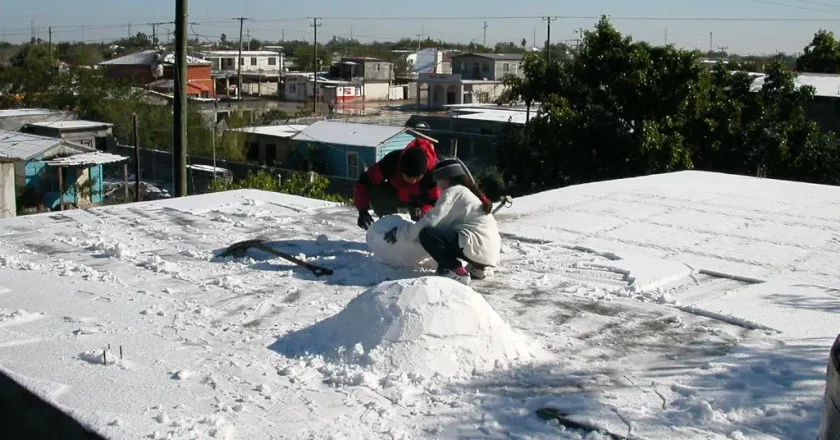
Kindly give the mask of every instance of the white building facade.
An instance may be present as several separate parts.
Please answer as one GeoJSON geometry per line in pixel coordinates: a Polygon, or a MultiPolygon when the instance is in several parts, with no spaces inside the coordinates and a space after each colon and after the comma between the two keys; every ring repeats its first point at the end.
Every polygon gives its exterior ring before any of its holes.
{"type": "Polygon", "coordinates": [[[222,51],[210,51],[200,52],[199,56],[203,59],[213,63],[213,70],[233,72],[238,71],[241,62],[243,73],[251,73],[278,74],[284,70],[284,61],[282,53],[271,51],[242,51],[242,55],[239,59],[239,51],[235,50],[226,50],[222,51]]]}

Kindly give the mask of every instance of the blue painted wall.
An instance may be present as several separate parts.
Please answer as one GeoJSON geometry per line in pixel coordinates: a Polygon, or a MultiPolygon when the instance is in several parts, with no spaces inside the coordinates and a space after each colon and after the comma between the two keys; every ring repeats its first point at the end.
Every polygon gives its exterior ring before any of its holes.
{"type": "Polygon", "coordinates": [[[376,159],[377,161],[381,160],[384,156],[393,151],[403,149],[417,137],[409,132],[404,132],[397,135],[380,145],[377,151],[377,155],[376,159]]]}
{"type": "MultiPolygon", "coordinates": [[[[60,206],[60,195],[58,189],[58,168],[49,166],[44,162],[36,159],[25,164],[25,187],[43,191],[43,201],[46,207],[54,210],[60,206]]],[[[76,203],[76,193],[74,185],[82,169],[64,168],[63,181],[65,185],[65,191],[63,197],[65,203],[76,203]]],[[[102,165],[97,165],[89,169],[89,177],[95,180],[92,197],[92,202],[97,203],[102,202],[104,189],[102,165]]]]}
{"type": "Polygon", "coordinates": [[[296,141],[298,144],[298,149],[300,153],[305,155],[309,146],[313,147],[319,152],[321,157],[326,162],[326,175],[334,177],[348,178],[347,155],[348,152],[354,152],[359,155],[359,159],[362,163],[362,171],[367,167],[372,166],[376,161],[376,147],[363,147],[346,145],[296,141]]]}

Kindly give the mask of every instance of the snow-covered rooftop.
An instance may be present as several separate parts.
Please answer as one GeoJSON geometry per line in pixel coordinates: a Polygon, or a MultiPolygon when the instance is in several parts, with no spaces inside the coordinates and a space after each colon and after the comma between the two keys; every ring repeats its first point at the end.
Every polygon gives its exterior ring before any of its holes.
{"type": "Polygon", "coordinates": [[[5,130],[0,130],[0,158],[25,161],[41,154],[60,144],[62,140],[57,138],[41,136],[5,130]]]}
{"type": "Polygon", "coordinates": [[[60,157],[47,161],[48,164],[54,166],[85,166],[105,164],[119,162],[127,160],[128,157],[97,151],[94,152],[84,153],[60,157]]]}
{"type": "Polygon", "coordinates": [[[114,124],[97,121],[77,120],[60,120],[62,121],[44,122],[39,122],[27,124],[36,127],[44,127],[55,128],[60,130],[71,129],[84,129],[108,127],[112,127],[114,124]]]}
{"type": "Polygon", "coordinates": [[[0,118],[5,117],[33,116],[42,115],[48,115],[58,113],[57,111],[46,109],[29,108],[27,109],[4,109],[0,110],[0,118]]]}
{"type": "Polygon", "coordinates": [[[405,127],[330,121],[318,121],[293,136],[294,140],[319,142],[331,144],[367,147],[375,147],[400,133],[407,130],[405,127]]]}
{"type": "Polygon", "coordinates": [[[381,264],[369,254],[353,207],[274,193],[246,190],[159,201],[0,219],[0,370],[109,438],[413,438],[597,438],[536,417],[535,410],[546,407],[569,413],[569,418],[625,436],[655,440],[816,438],[829,348],[840,326],[837,304],[840,215],[840,188],[700,172],[683,172],[575,186],[516,199],[497,215],[504,238],[502,262],[491,280],[473,282],[474,291],[428,278],[433,266],[405,270],[381,264]],[[213,258],[226,245],[254,237],[266,237],[270,246],[336,271],[320,278],[283,260],[257,251],[246,258],[213,258]],[[538,360],[479,368],[479,362],[501,359],[532,343],[538,360]],[[355,341],[369,341],[375,349],[349,345],[344,353],[333,351],[355,341]],[[474,374],[449,376],[475,366],[474,374]]]}
{"type": "Polygon", "coordinates": [[[284,138],[290,138],[308,127],[305,125],[267,125],[265,126],[255,126],[231,129],[230,131],[235,131],[284,138]]]}
{"type": "MultiPolygon", "coordinates": [[[[203,57],[207,57],[230,56],[235,57],[239,56],[239,51],[235,50],[219,50],[215,51],[202,51],[197,54],[203,57]]],[[[240,54],[244,57],[267,56],[280,56],[279,52],[269,51],[251,51],[243,50],[240,54]]]]}

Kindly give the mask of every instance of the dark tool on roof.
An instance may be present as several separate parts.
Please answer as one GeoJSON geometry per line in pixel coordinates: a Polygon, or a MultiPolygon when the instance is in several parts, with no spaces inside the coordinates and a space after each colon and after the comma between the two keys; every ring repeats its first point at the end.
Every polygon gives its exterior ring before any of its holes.
{"type": "Polygon", "coordinates": [[[228,247],[221,255],[222,257],[239,256],[244,256],[248,249],[254,248],[287,260],[309,270],[318,277],[333,274],[333,270],[315,265],[304,261],[287,253],[274,249],[264,243],[268,240],[258,239],[253,239],[235,243],[228,247]]]}

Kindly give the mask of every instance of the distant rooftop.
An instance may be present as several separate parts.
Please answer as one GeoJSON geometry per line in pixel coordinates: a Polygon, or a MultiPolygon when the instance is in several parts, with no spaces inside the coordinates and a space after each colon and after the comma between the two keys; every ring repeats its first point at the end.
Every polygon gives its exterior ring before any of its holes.
{"type": "Polygon", "coordinates": [[[524,58],[524,54],[507,54],[485,53],[464,53],[454,56],[453,58],[463,57],[468,56],[476,56],[488,58],[498,60],[503,60],[520,61],[524,58]]]}
{"type": "MultiPolygon", "coordinates": [[[[198,52],[198,55],[205,57],[208,56],[231,56],[235,57],[238,56],[239,52],[235,50],[211,50],[209,51],[204,51],[198,52]]],[[[258,51],[248,51],[242,50],[242,57],[265,56],[278,56],[281,54],[279,52],[262,50],[258,51]]]]}
{"type": "Polygon", "coordinates": [[[284,138],[291,138],[308,127],[305,125],[268,125],[266,126],[255,126],[232,129],[229,131],[235,131],[284,138]]]}
{"type": "Polygon", "coordinates": [[[369,147],[376,147],[391,138],[407,130],[407,127],[397,126],[375,125],[342,122],[324,121],[318,121],[291,138],[295,140],[320,142],[332,144],[369,147]]]}
{"type": "Polygon", "coordinates": [[[10,109],[0,110],[0,118],[5,117],[33,116],[40,115],[48,115],[53,114],[59,112],[49,109],[31,108],[29,109],[10,109]]]}
{"type": "MultiPolygon", "coordinates": [[[[115,65],[136,66],[136,65],[151,66],[155,64],[159,57],[161,64],[174,64],[175,60],[174,54],[170,53],[160,56],[157,50],[146,50],[127,55],[100,63],[100,65],[111,66],[115,65]]],[[[211,65],[211,62],[195,57],[187,56],[187,63],[190,65],[211,65]]]]}
{"type": "Polygon", "coordinates": [[[60,120],[62,121],[46,122],[37,122],[28,124],[29,126],[45,128],[55,128],[61,130],[84,129],[106,127],[112,127],[113,124],[98,121],[76,120],[60,120]]]}
{"type": "MultiPolygon", "coordinates": [[[[795,80],[796,86],[813,86],[815,90],[815,96],[822,97],[829,97],[840,98],[840,75],[836,74],[803,73],[799,73],[795,80]]],[[[750,74],[755,77],[752,84],[752,90],[756,91],[763,85],[766,75],[762,73],[750,74]]]]}
{"type": "Polygon", "coordinates": [[[37,156],[47,151],[60,144],[62,140],[58,138],[40,136],[4,130],[0,130],[0,159],[7,159],[25,161],[37,156]]]}

